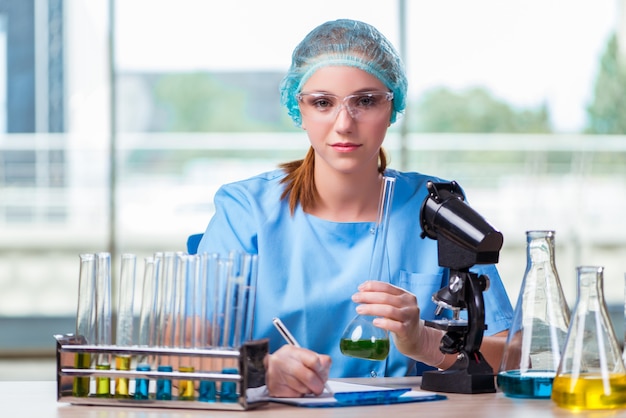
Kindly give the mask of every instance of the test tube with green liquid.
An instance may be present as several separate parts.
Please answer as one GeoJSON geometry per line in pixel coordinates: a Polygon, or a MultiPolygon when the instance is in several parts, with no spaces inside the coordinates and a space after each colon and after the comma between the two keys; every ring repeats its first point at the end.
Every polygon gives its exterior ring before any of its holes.
{"type": "MultiPolygon", "coordinates": [[[[76,320],[76,337],[82,337],[85,344],[94,344],[95,338],[95,254],[79,254],[80,262],[77,311],[76,320]]],[[[90,393],[90,377],[75,377],[73,384],[73,395],[79,397],[87,397],[90,393]]],[[[91,355],[88,353],[77,353],[75,356],[75,368],[80,369],[87,369],[91,368],[91,355]]]]}
{"type": "MultiPolygon", "coordinates": [[[[136,263],[136,256],[133,254],[122,254],[121,266],[118,289],[118,299],[116,321],[116,345],[120,347],[130,347],[133,343],[133,328],[134,314],[133,310],[135,285],[136,263]]],[[[126,398],[130,397],[129,378],[115,378],[115,397],[120,398],[126,398]]],[[[131,361],[132,359],[130,355],[116,355],[115,360],[116,370],[129,371],[131,367],[131,361]]]]}
{"type": "MultiPolygon", "coordinates": [[[[156,303],[158,280],[158,272],[160,259],[156,257],[146,257],[144,271],[139,319],[138,347],[156,347],[156,303]]],[[[149,399],[150,395],[149,379],[139,378],[135,382],[135,388],[134,399],[149,399]]],[[[151,359],[146,355],[140,355],[137,360],[136,371],[151,371],[151,359]]]]}
{"type": "MultiPolygon", "coordinates": [[[[96,254],[96,265],[95,269],[96,283],[96,345],[105,346],[111,345],[111,321],[112,317],[111,306],[111,284],[110,253],[102,252],[96,254]]],[[[111,396],[110,378],[106,377],[96,377],[96,391],[95,395],[98,397],[107,397],[111,396]]],[[[96,370],[110,370],[111,366],[110,355],[106,353],[101,353],[97,355],[96,364],[96,370]]]]}

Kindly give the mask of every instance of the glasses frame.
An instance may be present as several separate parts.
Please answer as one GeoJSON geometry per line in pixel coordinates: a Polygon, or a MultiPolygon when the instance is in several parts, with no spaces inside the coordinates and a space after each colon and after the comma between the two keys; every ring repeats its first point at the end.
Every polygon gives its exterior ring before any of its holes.
{"type": "MultiPolygon", "coordinates": [[[[364,113],[354,108],[349,104],[349,100],[356,97],[366,97],[383,96],[385,102],[391,103],[394,97],[393,92],[387,91],[366,91],[364,92],[356,93],[340,97],[336,95],[322,92],[312,92],[308,93],[304,92],[297,93],[295,96],[299,103],[299,104],[303,104],[304,97],[308,96],[320,98],[332,98],[337,100],[339,104],[327,114],[321,112],[315,113],[314,118],[316,119],[329,120],[335,120],[342,108],[345,108],[350,117],[355,120],[360,120],[358,117],[364,113]]],[[[304,116],[306,112],[302,112],[302,107],[301,112],[304,116]]]]}

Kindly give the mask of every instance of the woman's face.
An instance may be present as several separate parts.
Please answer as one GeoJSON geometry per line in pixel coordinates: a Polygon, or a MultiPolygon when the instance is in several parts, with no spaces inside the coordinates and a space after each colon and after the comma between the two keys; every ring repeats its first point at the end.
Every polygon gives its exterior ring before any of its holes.
{"type": "Polygon", "coordinates": [[[389,91],[382,82],[371,74],[357,68],[345,66],[329,66],[318,69],[301,88],[302,98],[299,102],[302,115],[302,128],[306,130],[312,146],[316,153],[316,170],[335,170],[346,174],[362,172],[364,170],[377,170],[379,150],[384,140],[391,116],[392,102],[384,95],[389,91]],[[369,95],[363,93],[375,93],[369,95]]]}

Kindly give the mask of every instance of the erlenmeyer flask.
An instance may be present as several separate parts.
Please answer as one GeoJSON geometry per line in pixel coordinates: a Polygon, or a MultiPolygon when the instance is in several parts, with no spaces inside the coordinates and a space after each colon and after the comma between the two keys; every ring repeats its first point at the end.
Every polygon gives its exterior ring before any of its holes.
{"type": "MultiPolygon", "coordinates": [[[[344,331],[340,341],[340,350],[344,355],[373,360],[384,360],[389,352],[390,344],[388,332],[373,325],[371,316],[357,315],[348,325],[344,331]]],[[[395,178],[384,176],[376,224],[373,231],[374,237],[372,256],[370,261],[369,280],[379,280],[381,276],[385,257],[387,231],[395,182],[395,178]]]]}
{"type": "Polygon", "coordinates": [[[577,267],[578,292],[564,349],[561,358],[561,362],[553,383],[552,399],[558,406],[575,410],[617,409],[626,407],[626,371],[619,346],[608,314],[603,291],[603,267],[589,266],[577,267]]]}
{"type": "Polygon", "coordinates": [[[553,380],[559,365],[561,353],[566,339],[570,318],[569,310],[564,296],[554,260],[554,231],[527,231],[527,264],[515,310],[513,322],[508,335],[504,352],[497,379],[498,388],[507,395],[512,397],[535,398],[550,398],[553,380]]]}

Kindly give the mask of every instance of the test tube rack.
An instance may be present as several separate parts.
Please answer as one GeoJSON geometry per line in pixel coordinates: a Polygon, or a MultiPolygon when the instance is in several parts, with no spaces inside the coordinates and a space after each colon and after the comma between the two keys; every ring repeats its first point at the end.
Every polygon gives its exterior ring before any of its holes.
{"type": "Polygon", "coordinates": [[[88,345],[82,336],[72,334],[54,335],[57,342],[56,351],[57,377],[57,402],[81,405],[103,405],[128,407],[215,410],[248,410],[267,404],[267,396],[261,396],[265,382],[265,370],[263,360],[269,349],[268,339],[250,341],[244,342],[238,349],[224,349],[218,348],[194,349],[156,347],[129,347],[88,345]],[[215,382],[218,387],[226,382],[233,382],[236,387],[236,399],[221,400],[219,393],[216,400],[209,402],[197,400],[179,400],[175,397],[170,400],[158,400],[152,392],[147,399],[137,399],[132,396],[118,397],[113,394],[103,397],[92,394],[85,396],[76,396],[73,389],[76,378],[91,378],[128,379],[133,382],[137,379],[146,379],[151,382],[164,379],[175,382],[180,381],[215,382]],[[189,358],[208,358],[227,360],[236,365],[236,370],[231,369],[228,373],[218,372],[173,372],[126,370],[101,370],[94,368],[79,368],[75,366],[76,356],[80,354],[94,356],[105,354],[113,357],[122,355],[134,358],[141,356],[175,356],[189,358]]]}

